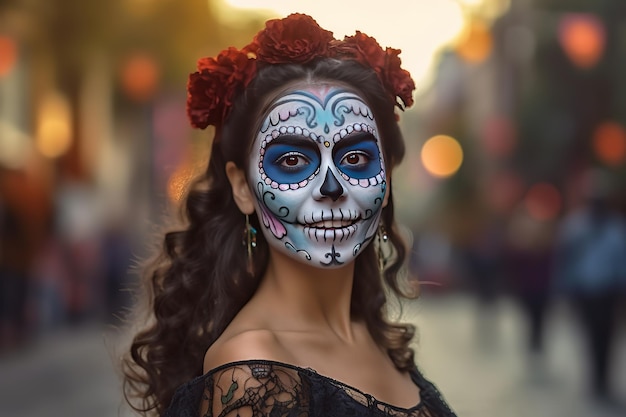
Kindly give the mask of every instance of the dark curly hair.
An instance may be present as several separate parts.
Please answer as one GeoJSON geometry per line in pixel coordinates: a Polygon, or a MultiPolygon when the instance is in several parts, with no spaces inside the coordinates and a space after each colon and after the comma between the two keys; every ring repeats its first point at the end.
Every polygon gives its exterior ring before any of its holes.
{"type": "MultiPolygon", "coordinates": [[[[263,236],[259,234],[252,273],[247,270],[247,254],[241,243],[246,218],[236,206],[225,170],[226,161],[233,161],[238,167],[245,167],[254,134],[255,123],[270,94],[289,83],[304,80],[326,80],[344,83],[362,95],[374,113],[381,138],[385,160],[390,172],[403,158],[405,149],[392,102],[373,71],[354,61],[329,59],[320,59],[304,65],[273,65],[260,68],[256,77],[235,101],[232,112],[224,126],[216,131],[207,171],[190,185],[183,208],[185,223],[184,228],[166,233],[161,253],[146,265],[144,277],[147,300],[143,329],[134,337],[130,350],[123,361],[125,396],[133,408],[146,414],[162,413],[168,405],[177,386],[203,373],[203,358],[208,347],[212,345],[239,311],[255,292],[266,268],[269,251],[263,236]]],[[[405,259],[406,250],[394,223],[393,195],[380,217],[387,231],[393,254],[381,277],[374,245],[368,245],[355,261],[355,277],[351,301],[351,313],[355,319],[363,320],[376,342],[386,350],[397,368],[404,371],[414,367],[414,351],[409,347],[415,332],[413,325],[390,322],[385,313],[388,290],[400,297],[411,297],[399,283],[399,272],[405,259]]],[[[259,227],[258,218],[253,213],[250,220],[255,227],[259,227]]],[[[390,177],[388,191],[392,190],[390,177]]]]}

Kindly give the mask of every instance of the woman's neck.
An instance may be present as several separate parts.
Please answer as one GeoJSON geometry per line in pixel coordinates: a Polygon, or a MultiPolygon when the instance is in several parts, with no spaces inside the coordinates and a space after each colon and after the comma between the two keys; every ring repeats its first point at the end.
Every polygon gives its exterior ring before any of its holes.
{"type": "Polygon", "coordinates": [[[329,330],[342,339],[349,341],[353,338],[351,323],[350,307],[354,272],[354,262],[335,269],[326,269],[313,267],[302,263],[284,254],[275,251],[271,251],[268,267],[255,296],[263,300],[264,305],[271,306],[271,317],[281,317],[276,330],[303,331],[309,329],[314,331],[329,330]]]}

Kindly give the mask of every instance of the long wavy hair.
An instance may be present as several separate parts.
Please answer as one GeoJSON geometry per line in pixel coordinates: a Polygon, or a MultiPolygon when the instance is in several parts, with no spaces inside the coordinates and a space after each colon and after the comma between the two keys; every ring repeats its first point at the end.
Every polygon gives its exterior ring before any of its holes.
{"type": "MultiPolygon", "coordinates": [[[[234,317],[255,292],[264,273],[269,255],[267,243],[259,233],[252,271],[247,270],[247,253],[241,242],[246,219],[236,206],[225,170],[226,161],[232,161],[240,168],[246,167],[257,121],[269,95],[289,83],[301,80],[318,80],[337,81],[348,85],[362,95],[374,113],[379,131],[388,173],[403,159],[405,148],[394,110],[394,104],[373,71],[354,61],[321,59],[304,65],[275,65],[261,68],[247,89],[239,95],[224,126],[216,131],[206,172],[192,182],[182,209],[185,223],[179,230],[166,232],[161,251],[145,265],[143,279],[147,303],[143,303],[143,317],[137,319],[145,325],[135,336],[129,351],[123,361],[124,391],[128,402],[136,410],[149,415],[162,413],[168,405],[177,387],[202,373],[204,353],[222,333],[234,317]]],[[[387,296],[391,293],[401,297],[412,297],[400,283],[399,272],[404,262],[406,249],[394,222],[393,194],[382,213],[381,220],[387,232],[392,255],[381,277],[374,245],[368,245],[355,261],[355,277],[351,299],[351,314],[355,319],[364,321],[375,341],[386,350],[396,367],[404,371],[414,367],[414,353],[410,346],[415,330],[412,325],[393,322],[386,317],[387,296]]],[[[259,227],[257,215],[250,215],[253,226],[259,227]]],[[[392,192],[390,177],[387,191],[392,192]]]]}

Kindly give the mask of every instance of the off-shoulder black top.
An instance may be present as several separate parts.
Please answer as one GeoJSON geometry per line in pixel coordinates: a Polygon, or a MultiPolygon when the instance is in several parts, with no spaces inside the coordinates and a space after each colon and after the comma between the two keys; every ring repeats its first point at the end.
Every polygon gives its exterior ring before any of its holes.
{"type": "Polygon", "coordinates": [[[263,360],[247,360],[222,365],[192,380],[178,388],[164,417],[220,417],[224,416],[279,417],[344,417],[348,416],[361,417],[456,417],[434,385],[422,376],[416,367],[411,372],[411,379],[420,389],[420,402],[411,408],[399,407],[379,401],[374,397],[348,385],[317,373],[314,369],[300,367],[280,362],[263,360]]]}

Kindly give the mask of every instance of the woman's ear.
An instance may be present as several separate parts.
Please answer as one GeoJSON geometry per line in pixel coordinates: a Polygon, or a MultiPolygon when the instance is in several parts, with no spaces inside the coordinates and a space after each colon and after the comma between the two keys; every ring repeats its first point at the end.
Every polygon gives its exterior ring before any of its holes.
{"type": "Polygon", "coordinates": [[[226,174],[229,180],[232,190],[233,197],[240,211],[244,214],[252,214],[254,211],[253,197],[250,189],[248,186],[244,171],[236,166],[234,162],[228,161],[225,168],[226,174]]]}

